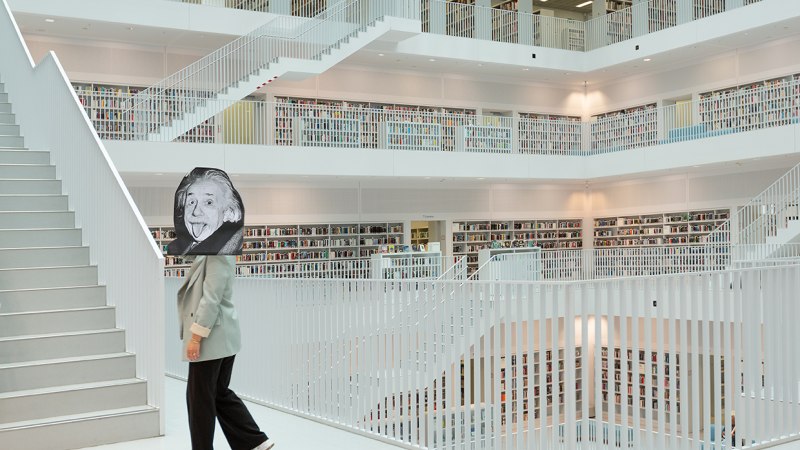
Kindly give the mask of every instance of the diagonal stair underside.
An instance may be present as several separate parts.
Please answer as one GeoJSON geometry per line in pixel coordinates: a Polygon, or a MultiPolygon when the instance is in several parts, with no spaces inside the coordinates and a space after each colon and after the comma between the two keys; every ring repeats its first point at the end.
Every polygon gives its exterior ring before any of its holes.
{"type": "Polygon", "coordinates": [[[278,78],[301,79],[322,73],[377,39],[400,40],[420,32],[421,26],[419,20],[405,20],[391,16],[399,6],[390,2],[372,2],[368,0],[348,0],[334,5],[312,18],[284,16],[273,20],[136,95],[133,99],[133,115],[136,138],[153,141],[170,141],[180,137],[200,124],[278,78]]]}

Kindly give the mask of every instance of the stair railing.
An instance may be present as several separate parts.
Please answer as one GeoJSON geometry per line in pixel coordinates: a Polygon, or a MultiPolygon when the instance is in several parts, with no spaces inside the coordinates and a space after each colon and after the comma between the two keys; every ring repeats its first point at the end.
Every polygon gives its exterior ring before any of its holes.
{"type": "Polygon", "coordinates": [[[252,83],[248,93],[254,91],[273,79],[253,79],[262,70],[277,62],[281,58],[290,58],[310,61],[319,60],[338,45],[383,17],[388,15],[418,19],[420,9],[407,7],[410,0],[348,0],[328,8],[312,18],[289,16],[279,16],[152,86],[136,94],[132,100],[135,139],[146,139],[148,134],[156,132],[162,127],[204,105],[210,100],[243,83],[252,83]]]}
{"type": "Polygon", "coordinates": [[[779,178],[763,191],[733,213],[730,218],[705,237],[706,253],[712,256],[716,262],[711,269],[721,269],[730,264],[731,260],[760,259],[768,258],[781,243],[774,240],[779,230],[787,228],[790,220],[800,220],[798,206],[800,202],[800,163],[779,178]]]}

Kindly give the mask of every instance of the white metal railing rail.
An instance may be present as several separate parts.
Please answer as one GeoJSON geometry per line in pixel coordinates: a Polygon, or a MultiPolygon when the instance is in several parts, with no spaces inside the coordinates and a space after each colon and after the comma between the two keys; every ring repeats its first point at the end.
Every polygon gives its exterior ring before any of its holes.
{"type": "MultiPolygon", "coordinates": [[[[89,246],[91,264],[97,266],[99,284],[105,285],[107,301],[116,308],[116,325],[125,330],[126,350],[136,354],[136,376],[147,381],[148,404],[163,407],[164,336],[163,293],[163,258],[135,204],[106,151],[105,147],[85,115],[64,71],[55,54],[50,52],[36,65],[33,60],[6,1],[1,0],[0,8],[0,73],[27,147],[48,150],[63,190],[69,197],[69,209],[74,212],[76,226],[80,228],[83,244],[89,246]]],[[[164,431],[164,413],[161,413],[161,431],[164,431]]]]}
{"type": "MultiPolygon", "coordinates": [[[[219,112],[188,131],[161,138],[183,142],[357,148],[382,148],[412,150],[583,156],[614,152],[800,123],[800,75],[791,76],[707,94],[698,100],[658,107],[652,106],[638,108],[634,111],[597,116],[588,122],[565,116],[526,117],[502,117],[456,112],[434,107],[413,107],[381,108],[362,103],[343,101],[336,105],[320,105],[280,101],[276,102],[214,100],[219,112]]],[[[118,91],[104,92],[81,91],[79,97],[102,139],[132,140],[144,138],[137,130],[142,127],[152,131],[158,128],[164,115],[203,102],[204,98],[173,95],[156,98],[154,104],[163,110],[159,113],[138,115],[129,109],[136,97],[118,91]]]]}
{"type": "MultiPolygon", "coordinates": [[[[800,285],[800,265],[578,282],[485,282],[362,280],[237,279],[234,289],[245,346],[237,358],[241,375],[236,390],[246,398],[409,448],[597,448],[709,449],[729,447],[735,413],[736,447],[756,448],[799,439],[797,423],[800,418],[800,367],[791,344],[800,338],[800,328],[781,325],[800,318],[800,307],[794,299],[800,285]]],[[[178,339],[170,341],[169,374],[183,376],[178,339]]],[[[168,279],[167,296],[177,291],[180,280],[168,279]]],[[[171,304],[166,313],[176,315],[171,304]]],[[[177,327],[177,317],[167,325],[177,327]]]]}
{"type": "Polygon", "coordinates": [[[422,10],[423,32],[501,42],[516,43],[576,51],[589,51],[669,28],[713,15],[759,2],[760,0],[729,1],[721,0],[649,0],[584,22],[536,14],[440,0],[423,0],[422,10]]]}
{"type": "Polygon", "coordinates": [[[295,261],[291,262],[281,261],[255,265],[237,266],[236,276],[241,277],[274,278],[324,278],[357,279],[371,278],[371,262],[369,258],[343,258],[324,261],[295,261]]]}
{"type": "Polygon", "coordinates": [[[787,257],[795,249],[792,245],[800,234],[800,211],[797,206],[800,202],[800,164],[791,169],[749,202],[731,214],[730,218],[716,229],[703,238],[707,252],[716,252],[721,259],[725,254],[727,263],[733,261],[738,262],[750,260],[761,260],[774,257],[787,257]]]}
{"type": "Polygon", "coordinates": [[[414,16],[416,9],[406,7],[406,1],[372,0],[344,0],[322,11],[312,18],[279,15],[255,30],[237,39],[150,87],[136,94],[133,99],[132,108],[135,135],[139,138],[145,138],[192,112],[204,117],[190,117],[198,123],[222,110],[211,101],[221,94],[242,91],[237,100],[248,95],[258,87],[270,65],[289,59],[312,61],[317,61],[334,48],[386,15],[390,14],[399,17],[414,16]],[[213,112],[200,114],[201,108],[213,106],[213,112]]]}

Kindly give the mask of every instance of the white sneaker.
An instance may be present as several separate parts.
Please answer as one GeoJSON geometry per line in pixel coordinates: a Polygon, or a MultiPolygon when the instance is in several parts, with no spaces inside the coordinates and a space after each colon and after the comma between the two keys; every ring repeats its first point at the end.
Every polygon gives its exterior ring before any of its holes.
{"type": "Polygon", "coordinates": [[[275,442],[270,439],[268,439],[252,450],[269,450],[273,448],[275,444],[275,442]]]}

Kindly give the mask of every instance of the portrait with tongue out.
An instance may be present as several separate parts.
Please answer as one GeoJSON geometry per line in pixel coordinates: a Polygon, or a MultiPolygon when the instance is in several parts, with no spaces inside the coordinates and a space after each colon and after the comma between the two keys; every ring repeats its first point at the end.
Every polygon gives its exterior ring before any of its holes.
{"type": "Polygon", "coordinates": [[[226,173],[221,169],[197,167],[183,178],[175,194],[174,207],[174,224],[177,238],[167,245],[167,255],[237,255],[242,253],[244,218],[244,208],[241,197],[226,173]]]}

